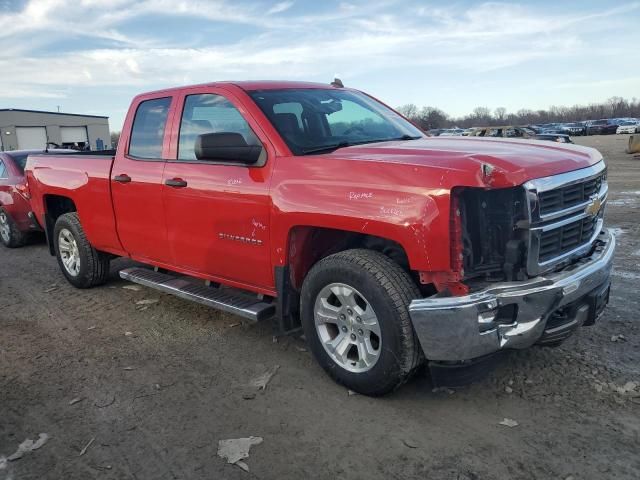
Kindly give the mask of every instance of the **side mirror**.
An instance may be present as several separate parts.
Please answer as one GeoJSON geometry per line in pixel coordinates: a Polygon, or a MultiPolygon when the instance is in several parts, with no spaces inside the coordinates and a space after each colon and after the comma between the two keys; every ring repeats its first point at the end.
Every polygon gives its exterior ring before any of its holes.
{"type": "Polygon", "coordinates": [[[238,133],[223,132],[217,133],[210,133],[198,135],[195,144],[195,155],[198,160],[203,160],[250,164],[254,164],[259,160],[263,147],[260,145],[248,145],[242,135],[238,133]]]}

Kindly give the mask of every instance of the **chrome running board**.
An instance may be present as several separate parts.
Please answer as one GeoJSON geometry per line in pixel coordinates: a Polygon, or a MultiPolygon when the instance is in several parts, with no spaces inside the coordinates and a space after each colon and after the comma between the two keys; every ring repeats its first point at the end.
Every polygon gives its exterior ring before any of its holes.
{"type": "Polygon", "coordinates": [[[124,269],[119,272],[121,278],[156,290],[211,307],[257,322],[271,318],[275,314],[276,306],[248,293],[243,293],[236,290],[215,288],[191,282],[185,278],[138,267],[124,269]]]}

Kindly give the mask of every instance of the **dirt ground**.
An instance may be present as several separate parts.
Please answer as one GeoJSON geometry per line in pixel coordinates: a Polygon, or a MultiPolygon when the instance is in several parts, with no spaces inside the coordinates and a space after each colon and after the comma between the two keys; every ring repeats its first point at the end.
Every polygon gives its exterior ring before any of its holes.
{"type": "Polygon", "coordinates": [[[624,153],[627,135],[578,138],[574,141],[600,149],[609,162],[610,198],[606,223],[617,232],[618,248],[611,303],[598,325],[583,328],[559,348],[536,348],[508,355],[488,378],[464,389],[434,392],[426,374],[420,375],[395,394],[377,399],[353,395],[331,381],[313,360],[301,339],[287,338],[273,341],[269,325],[240,324],[241,320],[149,289],[129,290],[116,272],[128,264],[125,260],[113,261],[109,285],[91,290],[76,290],[68,284],[40,241],[19,250],[0,249],[0,479],[290,479],[307,478],[347,479],[372,478],[397,479],[640,479],[640,387],[627,382],[640,382],[640,329],[638,324],[640,265],[640,160],[624,153]],[[216,456],[219,439],[261,436],[264,442],[251,448],[248,473],[216,456]],[[42,447],[14,461],[5,461],[25,439],[36,440],[42,432],[50,437],[42,447]],[[263,392],[249,385],[252,379],[277,365],[279,369],[263,392]],[[517,421],[515,428],[498,424],[506,418],[517,421]],[[159,300],[146,306],[135,303],[144,299],[159,300]]]}

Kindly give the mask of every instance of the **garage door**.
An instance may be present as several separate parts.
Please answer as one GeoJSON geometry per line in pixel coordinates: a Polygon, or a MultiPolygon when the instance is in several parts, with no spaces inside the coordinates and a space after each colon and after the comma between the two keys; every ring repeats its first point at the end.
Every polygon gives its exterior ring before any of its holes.
{"type": "Polygon", "coordinates": [[[47,144],[46,127],[16,127],[16,133],[19,149],[45,149],[47,144]]]}
{"type": "Polygon", "coordinates": [[[61,141],[63,144],[68,143],[72,143],[81,142],[88,143],[87,131],[86,127],[60,127],[61,141]]]}

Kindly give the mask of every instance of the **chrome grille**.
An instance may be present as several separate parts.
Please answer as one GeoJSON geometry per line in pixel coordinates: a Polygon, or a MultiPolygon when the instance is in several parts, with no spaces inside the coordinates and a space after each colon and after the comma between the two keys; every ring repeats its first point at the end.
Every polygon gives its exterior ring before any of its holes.
{"type": "Polygon", "coordinates": [[[578,183],[543,192],[538,195],[539,206],[541,215],[547,215],[582,203],[589,200],[595,194],[600,191],[604,177],[604,173],[594,178],[578,183]]]}
{"type": "Polygon", "coordinates": [[[537,275],[588,253],[603,224],[604,206],[608,190],[604,160],[590,167],[562,174],[530,181],[524,185],[528,195],[530,220],[529,225],[529,246],[527,260],[527,270],[530,275],[537,275]]]}
{"type": "Polygon", "coordinates": [[[551,230],[542,233],[540,238],[539,261],[543,262],[551,260],[556,257],[572,250],[590,241],[597,226],[598,221],[598,217],[586,217],[558,228],[551,230]]]}

